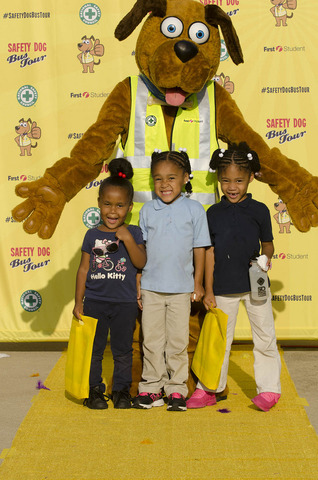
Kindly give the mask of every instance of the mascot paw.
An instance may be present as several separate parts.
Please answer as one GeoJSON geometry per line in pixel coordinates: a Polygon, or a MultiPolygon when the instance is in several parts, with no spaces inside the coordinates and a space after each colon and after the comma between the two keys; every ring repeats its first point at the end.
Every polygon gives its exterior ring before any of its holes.
{"type": "Polygon", "coordinates": [[[318,177],[311,177],[310,181],[306,184],[297,192],[295,194],[292,199],[287,202],[287,208],[290,215],[295,226],[299,231],[304,232],[309,231],[311,227],[318,227],[318,177]]]}
{"type": "Polygon", "coordinates": [[[24,221],[23,226],[24,230],[30,234],[38,233],[39,238],[47,239],[51,237],[55,229],[63,209],[66,202],[66,198],[64,194],[50,178],[44,176],[43,178],[32,182],[21,183],[16,186],[16,195],[27,199],[12,210],[12,215],[15,220],[19,222],[24,221]]]}

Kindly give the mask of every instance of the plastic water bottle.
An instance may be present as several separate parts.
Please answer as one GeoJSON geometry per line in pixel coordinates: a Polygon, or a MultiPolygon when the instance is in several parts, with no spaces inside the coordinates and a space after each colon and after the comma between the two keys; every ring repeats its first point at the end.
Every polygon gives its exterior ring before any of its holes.
{"type": "Polygon", "coordinates": [[[249,270],[249,274],[251,291],[251,296],[253,300],[258,301],[262,301],[267,299],[268,293],[268,280],[267,273],[261,269],[261,268],[258,264],[256,259],[251,259],[251,266],[249,270]]]}

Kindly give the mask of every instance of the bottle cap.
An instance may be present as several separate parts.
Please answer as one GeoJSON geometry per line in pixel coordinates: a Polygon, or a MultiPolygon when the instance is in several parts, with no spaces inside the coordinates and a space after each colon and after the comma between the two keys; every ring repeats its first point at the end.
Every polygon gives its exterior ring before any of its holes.
{"type": "Polygon", "coordinates": [[[256,250],[255,250],[253,255],[251,256],[250,261],[257,261],[259,254],[256,250]]]}

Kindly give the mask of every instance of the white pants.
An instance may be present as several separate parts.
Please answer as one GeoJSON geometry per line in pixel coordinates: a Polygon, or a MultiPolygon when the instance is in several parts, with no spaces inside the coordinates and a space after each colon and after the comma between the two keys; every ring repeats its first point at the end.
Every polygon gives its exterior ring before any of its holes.
{"type": "MultiPolygon", "coordinates": [[[[274,321],[272,309],[270,292],[267,299],[260,302],[253,301],[249,292],[243,294],[220,296],[215,296],[218,308],[224,311],[228,316],[226,349],[220,377],[220,381],[216,392],[222,392],[226,387],[229,364],[229,359],[231,347],[233,341],[240,300],[244,301],[251,327],[254,347],[253,349],[254,359],[254,372],[256,385],[258,394],[264,392],[281,393],[280,377],[281,367],[281,359],[277,348],[274,321]]],[[[197,387],[205,390],[209,390],[204,385],[199,382],[197,387]]]]}
{"type": "Polygon", "coordinates": [[[173,294],[165,293],[159,293],[145,290],[141,290],[143,309],[141,322],[143,337],[143,365],[142,380],[139,384],[139,392],[159,393],[163,387],[167,396],[173,393],[179,393],[185,397],[187,396],[188,364],[188,356],[187,349],[189,341],[189,320],[191,303],[190,298],[190,293],[173,294]]]}

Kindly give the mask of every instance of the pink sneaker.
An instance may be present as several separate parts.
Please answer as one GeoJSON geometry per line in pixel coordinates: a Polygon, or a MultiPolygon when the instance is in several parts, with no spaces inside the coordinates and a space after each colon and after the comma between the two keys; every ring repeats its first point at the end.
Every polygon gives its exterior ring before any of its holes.
{"type": "Polygon", "coordinates": [[[280,397],[280,394],[276,393],[266,392],[264,392],[259,394],[252,399],[252,402],[260,409],[265,412],[268,412],[278,401],[280,397]]]}
{"type": "Polygon", "coordinates": [[[214,393],[202,390],[197,388],[192,395],[189,400],[186,401],[187,408],[202,408],[206,406],[211,406],[216,404],[216,397],[214,393]]]}

